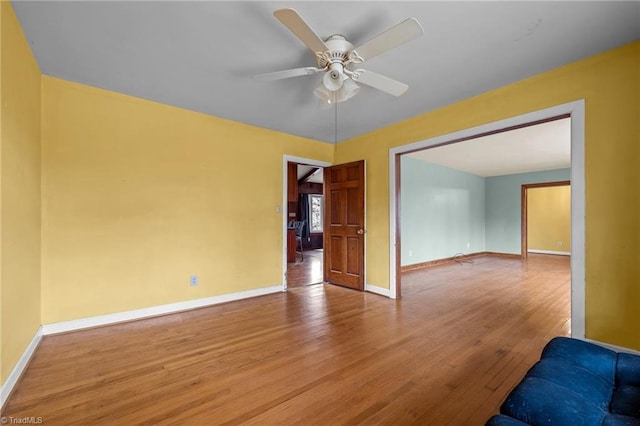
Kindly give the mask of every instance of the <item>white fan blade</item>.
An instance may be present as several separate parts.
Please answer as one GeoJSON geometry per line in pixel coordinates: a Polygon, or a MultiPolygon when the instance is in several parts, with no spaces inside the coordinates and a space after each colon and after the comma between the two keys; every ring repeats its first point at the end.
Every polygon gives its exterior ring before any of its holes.
{"type": "Polygon", "coordinates": [[[354,49],[363,60],[368,60],[416,38],[423,34],[423,29],[419,22],[414,18],[409,18],[375,37],[354,49]]]}
{"type": "Polygon", "coordinates": [[[406,92],[408,88],[408,85],[379,74],[369,71],[358,69],[352,73],[351,78],[355,81],[382,91],[395,96],[400,96],[406,92]]]}
{"type": "Polygon", "coordinates": [[[323,41],[319,37],[299,15],[294,9],[282,9],[274,12],[274,16],[279,20],[310,49],[314,52],[323,52],[329,50],[323,41]]]}
{"type": "Polygon", "coordinates": [[[262,74],[253,76],[254,79],[260,81],[271,81],[284,79],[306,75],[311,75],[316,73],[321,70],[320,68],[310,67],[292,69],[262,74]]]}

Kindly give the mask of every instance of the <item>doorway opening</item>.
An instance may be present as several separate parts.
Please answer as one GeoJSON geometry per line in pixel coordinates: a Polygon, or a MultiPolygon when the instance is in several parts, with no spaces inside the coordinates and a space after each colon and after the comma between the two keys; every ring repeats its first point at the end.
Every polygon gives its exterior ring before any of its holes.
{"type": "MultiPolygon", "coordinates": [[[[282,286],[284,292],[288,287],[288,265],[294,263],[298,254],[303,262],[307,252],[304,248],[304,239],[307,238],[311,248],[318,250],[311,256],[320,254],[318,249],[322,248],[322,261],[317,263],[323,265],[321,282],[338,285],[365,292],[365,236],[366,232],[365,207],[365,160],[335,165],[320,161],[285,155],[283,161],[283,205],[276,207],[276,212],[282,212],[282,286]],[[323,198],[317,194],[309,194],[308,207],[299,208],[298,197],[298,165],[310,166],[310,169],[323,168],[323,198]],[[322,228],[322,247],[317,247],[321,241],[313,242],[312,237],[303,235],[298,253],[291,249],[297,243],[295,229],[303,220],[311,235],[322,228]],[[302,216],[306,211],[309,216],[306,221],[302,216]]],[[[299,178],[317,173],[316,171],[302,170],[299,178]]],[[[312,285],[316,278],[311,277],[307,282],[312,285]]]]}
{"type": "Polygon", "coordinates": [[[287,166],[288,170],[287,177],[287,260],[286,279],[288,288],[292,288],[321,283],[324,279],[323,267],[324,263],[324,199],[323,176],[324,168],[320,166],[297,163],[289,161],[287,166]]]}
{"type": "Polygon", "coordinates": [[[310,167],[321,168],[329,167],[332,163],[307,158],[288,155],[283,155],[283,168],[282,172],[283,180],[282,195],[283,193],[282,205],[277,207],[276,211],[281,211],[282,220],[281,224],[282,234],[282,250],[281,254],[282,262],[282,290],[286,291],[288,287],[288,267],[291,254],[288,247],[294,246],[294,256],[295,254],[295,231],[292,232],[289,228],[291,220],[296,221],[298,213],[297,205],[298,195],[297,187],[298,177],[298,172],[297,165],[302,164],[310,167]],[[292,238],[293,242],[289,243],[292,238]],[[291,181],[292,185],[288,185],[291,181]]]}
{"type": "MultiPolygon", "coordinates": [[[[566,118],[570,118],[570,143],[571,157],[570,166],[571,196],[571,262],[570,266],[571,278],[571,336],[584,338],[584,280],[585,276],[584,253],[584,179],[584,101],[581,100],[514,117],[404,146],[391,149],[389,154],[390,186],[390,295],[394,299],[402,295],[401,279],[403,254],[401,241],[402,227],[401,211],[405,206],[401,205],[401,171],[403,155],[430,148],[454,144],[483,136],[500,133],[566,118]]],[[[520,247],[516,247],[515,256],[520,257],[520,247]]],[[[514,221],[519,225],[520,219],[520,212],[514,221]]],[[[516,235],[516,241],[520,246],[520,235],[516,235]]]]}
{"type": "Polygon", "coordinates": [[[571,220],[570,181],[556,181],[527,184],[523,184],[521,188],[521,259],[526,259],[530,253],[570,256],[571,252],[570,240],[571,226],[571,220]]]}

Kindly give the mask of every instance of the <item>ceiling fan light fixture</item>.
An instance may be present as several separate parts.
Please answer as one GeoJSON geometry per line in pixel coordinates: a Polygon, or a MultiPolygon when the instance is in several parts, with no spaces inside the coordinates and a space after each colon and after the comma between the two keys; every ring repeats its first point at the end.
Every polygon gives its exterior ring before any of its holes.
{"type": "Polygon", "coordinates": [[[336,91],[340,90],[346,77],[344,74],[344,66],[340,63],[332,63],[329,68],[325,73],[323,77],[323,84],[326,89],[330,91],[336,91]]]}
{"type": "Polygon", "coordinates": [[[345,78],[342,88],[338,91],[338,102],[343,102],[349,99],[354,96],[359,92],[360,88],[354,81],[349,78],[345,78]]]}
{"type": "Polygon", "coordinates": [[[342,86],[343,80],[342,76],[338,74],[337,79],[332,75],[332,71],[324,73],[323,80],[323,85],[327,90],[331,91],[335,91],[339,90],[342,86]]]}
{"type": "Polygon", "coordinates": [[[359,92],[360,88],[357,84],[345,75],[342,81],[342,85],[340,89],[333,91],[326,88],[324,84],[320,84],[313,92],[315,96],[321,100],[322,102],[330,104],[343,102],[353,97],[359,92]]]}
{"type": "Polygon", "coordinates": [[[327,90],[325,86],[321,83],[318,87],[313,90],[313,94],[324,103],[331,103],[332,96],[333,96],[331,91],[327,90]]]}

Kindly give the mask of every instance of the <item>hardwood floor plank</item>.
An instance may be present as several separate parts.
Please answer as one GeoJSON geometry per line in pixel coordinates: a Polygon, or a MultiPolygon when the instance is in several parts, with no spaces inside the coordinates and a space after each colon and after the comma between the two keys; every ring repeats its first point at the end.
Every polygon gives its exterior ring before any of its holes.
{"type": "Polygon", "coordinates": [[[436,266],[403,274],[403,299],[395,300],[324,284],[295,287],[285,292],[165,316],[53,336],[45,336],[2,414],[13,417],[42,416],[46,425],[127,424],[154,425],[247,424],[251,425],[312,424],[425,424],[482,425],[498,408],[506,395],[531,366],[550,337],[569,334],[570,284],[569,259],[557,256],[532,255],[525,261],[491,257],[474,258],[474,264],[436,266]]]}
{"type": "Polygon", "coordinates": [[[324,251],[321,249],[314,249],[310,250],[305,250],[303,259],[296,258],[296,261],[287,264],[287,284],[288,288],[292,288],[321,283],[324,275],[323,262],[324,251]]]}

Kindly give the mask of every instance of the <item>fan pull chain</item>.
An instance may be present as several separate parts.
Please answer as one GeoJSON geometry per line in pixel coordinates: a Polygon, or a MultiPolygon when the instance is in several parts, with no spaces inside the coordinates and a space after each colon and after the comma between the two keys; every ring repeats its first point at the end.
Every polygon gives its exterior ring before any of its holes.
{"type": "Polygon", "coordinates": [[[338,102],[334,102],[335,107],[334,112],[334,142],[337,147],[338,127],[338,102]]]}

